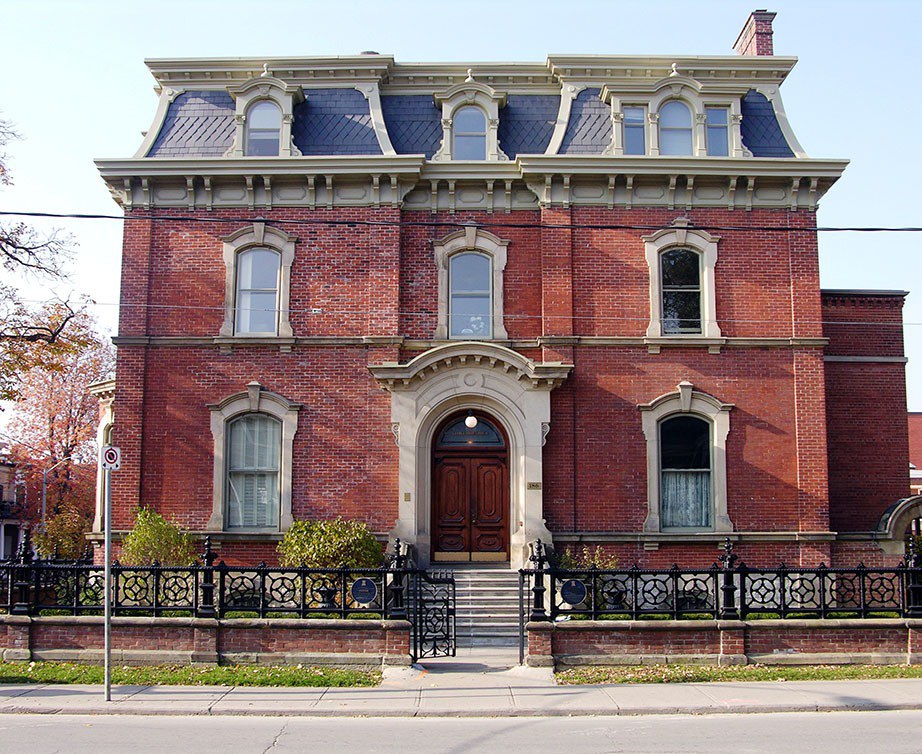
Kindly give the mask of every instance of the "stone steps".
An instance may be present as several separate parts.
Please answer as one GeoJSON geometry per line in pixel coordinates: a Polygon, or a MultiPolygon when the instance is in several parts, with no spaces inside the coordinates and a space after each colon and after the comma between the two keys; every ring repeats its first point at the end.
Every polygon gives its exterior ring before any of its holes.
{"type": "Polygon", "coordinates": [[[514,646],[518,643],[519,627],[519,595],[518,572],[510,571],[506,565],[477,567],[465,566],[453,569],[456,587],[456,625],[457,643],[460,647],[483,646],[514,646]]]}

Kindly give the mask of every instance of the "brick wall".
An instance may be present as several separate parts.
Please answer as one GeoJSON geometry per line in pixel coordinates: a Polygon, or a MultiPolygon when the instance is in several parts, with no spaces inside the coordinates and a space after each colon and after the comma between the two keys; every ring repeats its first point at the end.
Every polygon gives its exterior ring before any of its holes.
{"type": "Polygon", "coordinates": [[[888,506],[909,494],[908,463],[908,438],[902,320],[903,295],[868,295],[829,291],[823,294],[824,335],[830,339],[825,366],[827,434],[830,439],[828,451],[830,519],[832,529],[840,531],[870,531],[876,529],[881,514],[888,506]]]}
{"type": "MultiPolygon", "coordinates": [[[[506,327],[513,340],[553,336],[643,337],[649,320],[649,279],[642,236],[684,215],[701,228],[722,226],[716,270],[717,314],[724,336],[744,338],[811,338],[823,336],[814,212],[780,210],[547,208],[509,213],[433,213],[386,208],[286,209],[252,211],[298,238],[292,271],[290,320],[296,337],[396,336],[426,340],[434,334],[437,315],[437,279],[431,242],[456,229],[439,223],[476,223],[510,242],[504,280],[506,327]],[[401,225],[349,225],[349,221],[405,222],[401,225]],[[601,230],[596,225],[636,226],[601,230]]],[[[654,354],[644,345],[574,345],[553,343],[519,348],[529,358],[572,362],[576,367],[566,383],[552,393],[551,429],[544,450],[544,511],[551,532],[639,531],[646,512],[646,453],[637,406],[673,389],[681,379],[733,406],[727,452],[729,514],[738,531],[828,531],[827,461],[839,468],[852,451],[826,445],[848,438],[826,428],[847,426],[837,365],[824,364],[820,345],[733,345],[711,354],[706,347],[665,348],[654,354]]],[[[416,356],[420,351],[387,345],[328,341],[297,345],[288,353],[272,345],[235,346],[226,354],[210,342],[122,343],[118,355],[115,442],[123,448],[123,469],[113,477],[115,528],[129,528],[138,503],[150,505],[189,528],[202,530],[211,513],[213,448],[207,405],[244,390],[251,379],[303,406],[294,445],[292,506],[295,518],[356,517],[382,533],[394,527],[398,502],[398,456],[390,430],[390,397],[371,379],[367,366],[416,356]]],[[[221,239],[247,223],[136,220],[126,224],[120,336],[210,338],[217,335],[223,318],[225,278],[221,239]]],[[[836,525],[863,526],[892,501],[876,481],[876,489],[842,497],[836,525]],[[854,523],[840,518],[845,509],[854,510],[854,523]]],[[[751,563],[814,563],[829,557],[827,546],[767,544],[751,548],[751,563]]],[[[641,562],[711,562],[713,546],[666,547],[651,555],[633,545],[619,548],[624,558],[641,562]]],[[[221,556],[231,562],[275,561],[273,543],[223,543],[221,556]]],[[[906,401],[892,370],[876,377],[870,365],[860,367],[869,384],[883,384],[888,402],[906,401]]],[[[189,211],[189,217],[238,219],[246,210],[189,211]]],[[[903,463],[896,455],[868,468],[878,476],[903,463]]]]}
{"type": "Polygon", "coordinates": [[[738,621],[596,621],[528,624],[528,665],[587,665],[696,662],[727,664],[754,662],[765,664],[901,664],[922,662],[919,650],[922,621],[910,619],[881,619],[738,621]]]}
{"type": "MultiPolygon", "coordinates": [[[[304,662],[332,662],[338,664],[408,664],[410,651],[409,624],[403,621],[357,620],[340,621],[330,620],[150,618],[117,617],[112,620],[112,655],[120,662],[134,664],[189,662],[233,662],[277,664],[304,662]]],[[[51,659],[96,662],[101,661],[104,648],[102,617],[46,617],[0,616],[0,654],[7,660],[51,659]]]]}

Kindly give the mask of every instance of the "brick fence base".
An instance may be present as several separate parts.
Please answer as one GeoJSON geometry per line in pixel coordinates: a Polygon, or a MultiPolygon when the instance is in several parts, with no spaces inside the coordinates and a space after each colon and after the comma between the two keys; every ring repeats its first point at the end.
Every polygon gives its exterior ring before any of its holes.
{"type": "MultiPolygon", "coordinates": [[[[410,665],[410,625],[407,621],[374,620],[226,619],[115,617],[112,621],[112,660],[121,664],[214,663],[377,665],[410,665]]],[[[103,618],[98,616],[56,616],[52,617],[0,616],[0,655],[5,660],[51,660],[102,663],[104,650],[103,618]]]]}
{"type": "Polygon", "coordinates": [[[665,621],[601,621],[531,622],[527,624],[528,664],[535,666],[563,666],[674,663],[727,664],[922,664],[922,619],[874,619],[788,620],[710,621],[687,620],[665,621]]]}

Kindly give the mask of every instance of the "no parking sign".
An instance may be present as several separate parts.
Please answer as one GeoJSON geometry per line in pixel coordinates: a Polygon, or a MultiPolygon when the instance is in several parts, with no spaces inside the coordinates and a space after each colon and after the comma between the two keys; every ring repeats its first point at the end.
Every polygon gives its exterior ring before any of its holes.
{"type": "Polygon", "coordinates": [[[103,447],[101,454],[102,464],[102,468],[106,470],[115,471],[120,469],[121,453],[119,447],[108,445],[103,447]]]}

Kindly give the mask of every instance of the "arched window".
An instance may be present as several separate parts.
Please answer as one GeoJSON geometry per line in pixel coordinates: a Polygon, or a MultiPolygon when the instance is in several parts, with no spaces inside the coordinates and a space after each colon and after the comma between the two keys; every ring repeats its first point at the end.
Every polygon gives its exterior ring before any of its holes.
{"type": "Polygon", "coordinates": [[[693,333],[701,333],[701,297],[700,274],[700,255],[689,249],[670,249],[660,255],[662,302],[662,334],[693,333]]]}
{"type": "Polygon", "coordinates": [[[239,253],[236,266],[237,274],[235,305],[235,334],[276,334],[278,327],[278,295],[280,260],[280,254],[272,250],[264,248],[251,248],[239,253]]]}
{"type": "Polygon", "coordinates": [[[267,414],[253,413],[240,416],[230,422],[227,430],[226,525],[227,529],[242,528],[278,528],[280,493],[281,421],[267,414]]]}
{"type": "Polygon", "coordinates": [[[668,418],[660,423],[660,502],[661,506],[660,519],[663,528],[710,528],[712,524],[711,479],[711,435],[710,424],[705,420],[692,416],[684,415],[668,418]]]}
{"type": "Polygon", "coordinates": [[[466,252],[453,255],[449,260],[449,287],[450,291],[449,310],[449,338],[492,338],[492,315],[493,311],[491,283],[493,274],[491,260],[487,255],[474,252],[466,252]]]}
{"type": "Polygon", "coordinates": [[[670,100],[659,109],[659,150],[661,155],[692,155],[692,124],[691,113],[687,105],[677,100],[670,100]]]}
{"type": "Polygon", "coordinates": [[[467,106],[456,110],[452,119],[453,138],[452,153],[452,158],[456,160],[485,160],[487,148],[487,122],[485,113],[477,107],[467,106]]]}
{"type": "Polygon", "coordinates": [[[265,100],[261,100],[252,105],[248,110],[246,116],[246,138],[245,155],[250,156],[280,156],[280,138],[282,123],[282,114],[280,109],[275,103],[265,100]]]}

